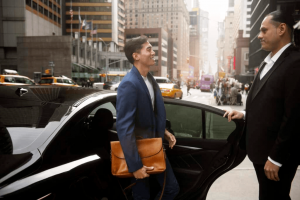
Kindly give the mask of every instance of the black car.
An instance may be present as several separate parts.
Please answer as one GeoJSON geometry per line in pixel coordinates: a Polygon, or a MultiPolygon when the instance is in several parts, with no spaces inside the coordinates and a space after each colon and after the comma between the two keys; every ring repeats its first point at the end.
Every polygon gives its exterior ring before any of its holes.
{"type": "MultiPolygon", "coordinates": [[[[110,168],[109,143],[118,139],[115,124],[116,120],[116,93],[112,91],[101,91],[88,88],[82,88],[46,86],[27,86],[21,87],[0,87],[0,198],[7,199],[75,199],[101,199],[105,196],[109,199],[124,199],[124,195],[120,188],[128,185],[128,179],[117,179],[111,175],[110,168]]],[[[175,199],[196,199],[205,200],[210,186],[222,175],[235,167],[242,162],[245,157],[245,151],[240,148],[239,142],[242,136],[242,131],[244,124],[243,120],[235,120],[229,123],[226,118],[221,117],[225,111],[198,103],[168,99],[164,99],[167,116],[166,125],[170,132],[174,133],[178,141],[172,151],[165,144],[166,152],[180,186],[180,192],[175,199]]],[[[157,184],[152,184],[151,192],[155,195],[157,184]]],[[[130,198],[130,190],[127,197],[130,198]]]]}

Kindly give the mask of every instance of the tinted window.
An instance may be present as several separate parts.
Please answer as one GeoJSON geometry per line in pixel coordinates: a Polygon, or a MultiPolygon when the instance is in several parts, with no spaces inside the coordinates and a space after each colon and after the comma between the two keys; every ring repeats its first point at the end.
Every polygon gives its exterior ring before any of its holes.
{"type": "Polygon", "coordinates": [[[208,112],[205,112],[206,126],[206,138],[209,139],[227,139],[230,134],[236,129],[236,125],[233,121],[229,122],[228,122],[227,118],[223,118],[222,116],[212,113],[208,112]]]}
{"type": "Polygon", "coordinates": [[[71,80],[69,79],[63,79],[63,83],[69,84],[73,84],[75,83],[71,80]]]}
{"type": "Polygon", "coordinates": [[[98,107],[91,112],[90,115],[94,115],[97,111],[97,110],[101,108],[105,108],[111,111],[114,117],[116,117],[116,110],[114,106],[111,102],[110,102],[103,104],[98,107]]]}
{"type": "Polygon", "coordinates": [[[15,81],[14,77],[5,77],[4,81],[5,79],[5,83],[6,82],[14,83],[15,81]]]}
{"type": "Polygon", "coordinates": [[[204,78],[205,81],[210,81],[210,78],[204,78]]]}
{"type": "Polygon", "coordinates": [[[202,137],[202,111],[199,109],[197,109],[189,107],[170,104],[165,104],[167,118],[171,123],[171,129],[173,130],[176,137],[195,137],[197,138],[202,137]]]}
{"type": "Polygon", "coordinates": [[[180,88],[176,85],[174,85],[174,88],[178,89],[180,88]]]}
{"type": "Polygon", "coordinates": [[[40,83],[42,84],[49,83],[47,84],[53,83],[53,79],[41,79],[40,83]]]}
{"type": "Polygon", "coordinates": [[[57,83],[63,83],[62,79],[57,79],[57,83]]]}

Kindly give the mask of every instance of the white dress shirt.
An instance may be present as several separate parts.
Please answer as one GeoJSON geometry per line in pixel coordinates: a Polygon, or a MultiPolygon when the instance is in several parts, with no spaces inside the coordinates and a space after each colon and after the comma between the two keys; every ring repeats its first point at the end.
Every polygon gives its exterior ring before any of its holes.
{"type": "Polygon", "coordinates": [[[146,77],[142,76],[143,80],[144,80],[150,94],[151,101],[153,109],[154,111],[154,91],[153,86],[151,80],[150,81],[146,75],[146,77]]]}
{"type": "MultiPolygon", "coordinates": [[[[264,61],[266,64],[262,71],[261,70],[260,76],[260,80],[265,76],[272,67],[277,60],[281,55],[286,48],[288,48],[291,44],[292,43],[288,43],[279,50],[276,54],[271,57],[271,53],[269,53],[267,57],[264,60],[264,61]]],[[[282,164],[277,162],[273,160],[269,157],[268,156],[268,160],[274,164],[280,167],[282,166],[282,164]]],[[[244,115],[244,119],[245,119],[246,113],[245,111],[241,111],[244,115]]]]}

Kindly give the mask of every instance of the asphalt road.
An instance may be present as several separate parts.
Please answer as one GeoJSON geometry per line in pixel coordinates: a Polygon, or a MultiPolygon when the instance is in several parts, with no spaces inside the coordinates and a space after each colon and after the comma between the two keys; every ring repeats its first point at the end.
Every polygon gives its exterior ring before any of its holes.
{"type": "MultiPolygon", "coordinates": [[[[254,169],[251,161],[246,157],[244,161],[238,166],[229,172],[220,177],[211,187],[206,200],[258,200],[258,183],[254,169]]],[[[225,110],[231,109],[240,110],[244,110],[245,107],[246,95],[241,95],[244,103],[242,106],[234,106],[224,105],[218,106],[215,101],[212,93],[208,92],[202,92],[196,89],[190,89],[191,95],[187,95],[187,91],[185,86],[182,87],[183,93],[183,100],[201,103],[215,107],[225,110]]],[[[299,167],[293,182],[291,191],[290,195],[293,200],[300,200],[300,167],[299,167]]]]}

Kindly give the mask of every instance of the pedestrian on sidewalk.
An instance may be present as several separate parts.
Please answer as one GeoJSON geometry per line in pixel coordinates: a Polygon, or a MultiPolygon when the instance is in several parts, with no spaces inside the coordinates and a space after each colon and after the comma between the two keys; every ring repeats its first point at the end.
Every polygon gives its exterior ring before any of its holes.
{"type": "Polygon", "coordinates": [[[189,91],[191,87],[189,81],[187,81],[187,97],[190,93],[191,96],[191,93],[189,91]]]}
{"type": "MultiPolygon", "coordinates": [[[[292,44],[294,19],[293,21],[293,15],[279,11],[274,11],[266,16],[261,24],[259,38],[261,42],[262,50],[271,51],[261,64],[250,91],[246,103],[246,111],[240,112],[234,110],[225,112],[224,117],[228,115],[228,121],[235,119],[245,119],[244,137],[241,143],[246,149],[249,158],[253,163],[259,184],[259,200],[291,200],[289,195],[292,181],[295,175],[297,168],[300,163],[300,150],[299,146],[300,140],[299,128],[300,98],[299,88],[300,82],[299,76],[300,72],[300,54],[299,49],[292,44]]],[[[295,36],[296,39],[299,35],[295,36]]]]}

